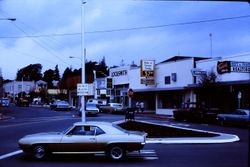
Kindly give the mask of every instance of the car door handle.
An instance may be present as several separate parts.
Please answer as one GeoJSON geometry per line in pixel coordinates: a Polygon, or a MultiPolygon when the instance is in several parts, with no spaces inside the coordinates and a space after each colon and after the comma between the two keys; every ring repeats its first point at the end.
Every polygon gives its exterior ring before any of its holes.
{"type": "Polygon", "coordinates": [[[90,138],[90,140],[95,140],[95,138],[90,138]]]}

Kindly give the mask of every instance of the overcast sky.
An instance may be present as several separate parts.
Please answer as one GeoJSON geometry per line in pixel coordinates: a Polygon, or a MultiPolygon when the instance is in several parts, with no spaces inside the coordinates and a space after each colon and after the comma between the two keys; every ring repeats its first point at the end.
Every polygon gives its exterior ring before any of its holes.
{"type": "MultiPolygon", "coordinates": [[[[211,57],[211,50],[210,43],[212,39],[212,56],[216,57],[221,56],[230,56],[250,52],[250,3],[239,2],[178,2],[131,0],[88,0],[84,6],[85,16],[85,31],[84,36],[87,53],[86,59],[99,62],[105,56],[107,66],[120,65],[122,60],[126,64],[130,64],[133,60],[137,65],[141,59],[149,59],[156,60],[157,63],[175,55],[211,57]]],[[[15,79],[17,70],[30,64],[41,63],[43,67],[43,71],[54,68],[58,64],[61,75],[66,67],[80,68],[81,46],[81,13],[82,5],[81,0],[0,0],[0,19],[12,17],[18,19],[14,22],[4,20],[0,20],[0,66],[4,79],[15,79]],[[75,56],[75,59],[70,59],[69,56],[75,56]]]]}

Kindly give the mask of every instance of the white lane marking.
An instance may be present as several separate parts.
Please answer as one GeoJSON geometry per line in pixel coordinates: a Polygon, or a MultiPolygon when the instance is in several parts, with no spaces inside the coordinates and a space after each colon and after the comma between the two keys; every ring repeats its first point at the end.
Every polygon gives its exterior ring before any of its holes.
{"type": "Polygon", "coordinates": [[[18,154],[20,154],[24,151],[20,150],[17,150],[19,151],[15,151],[4,155],[0,156],[0,160],[1,160],[14,156],[18,154]]]}
{"type": "MultiPolygon", "coordinates": [[[[136,154],[130,153],[129,157],[143,157],[143,159],[148,160],[155,160],[159,159],[154,150],[141,150],[140,154],[139,152],[137,152],[137,156],[134,155],[136,154]]],[[[17,155],[23,153],[23,151],[22,150],[18,150],[13,152],[0,156],[0,160],[1,160],[17,155]]],[[[98,156],[105,156],[105,154],[99,153],[94,155],[98,156]]]]}
{"type": "Polygon", "coordinates": [[[32,122],[18,123],[10,125],[4,125],[0,127],[0,129],[2,128],[6,128],[20,126],[27,125],[38,124],[47,122],[58,121],[72,119],[77,119],[72,117],[67,117],[57,118],[51,117],[50,119],[46,119],[45,121],[45,119],[41,120],[40,121],[38,117],[36,121],[31,120],[27,120],[32,122]]]}

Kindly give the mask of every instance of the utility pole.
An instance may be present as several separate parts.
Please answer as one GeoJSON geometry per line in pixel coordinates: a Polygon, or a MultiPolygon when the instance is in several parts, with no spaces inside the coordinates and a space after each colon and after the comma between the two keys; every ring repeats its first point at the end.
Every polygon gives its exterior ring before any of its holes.
{"type": "MultiPolygon", "coordinates": [[[[81,9],[81,50],[82,64],[81,62],[82,66],[82,71],[81,80],[82,84],[85,84],[85,62],[86,58],[85,41],[84,35],[85,31],[85,18],[84,7],[86,3],[86,1],[82,0],[81,9]]],[[[80,109],[82,117],[82,122],[86,122],[85,104],[85,97],[83,94],[81,97],[81,109],[80,109]]]]}

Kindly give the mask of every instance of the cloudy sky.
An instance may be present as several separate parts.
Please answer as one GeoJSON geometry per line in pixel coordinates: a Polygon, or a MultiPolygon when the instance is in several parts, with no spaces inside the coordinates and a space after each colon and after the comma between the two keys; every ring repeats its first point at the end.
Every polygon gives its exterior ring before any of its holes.
{"type": "Polygon", "coordinates": [[[178,55],[189,56],[198,56],[207,57],[211,56],[211,40],[212,42],[212,57],[225,56],[230,56],[250,52],[250,4],[242,2],[178,2],[135,0],[88,0],[84,7],[84,15],[85,21],[81,22],[82,0],[0,0],[0,66],[4,79],[15,79],[17,70],[30,64],[41,63],[43,67],[43,72],[48,69],[53,69],[58,64],[61,75],[66,67],[80,68],[81,46],[81,25],[85,25],[85,31],[84,36],[87,53],[86,59],[99,62],[105,56],[107,66],[120,65],[123,59],[125,64],[130,64],[133,60],[137,65],[141,59],[152,59],[160,62],[170,57],[178,55]],[[18,19],[13,22],[3,19],[12,17],[18,19]],[[75,59],[69,59],[70,55],[76,57],[75,59]]]}

